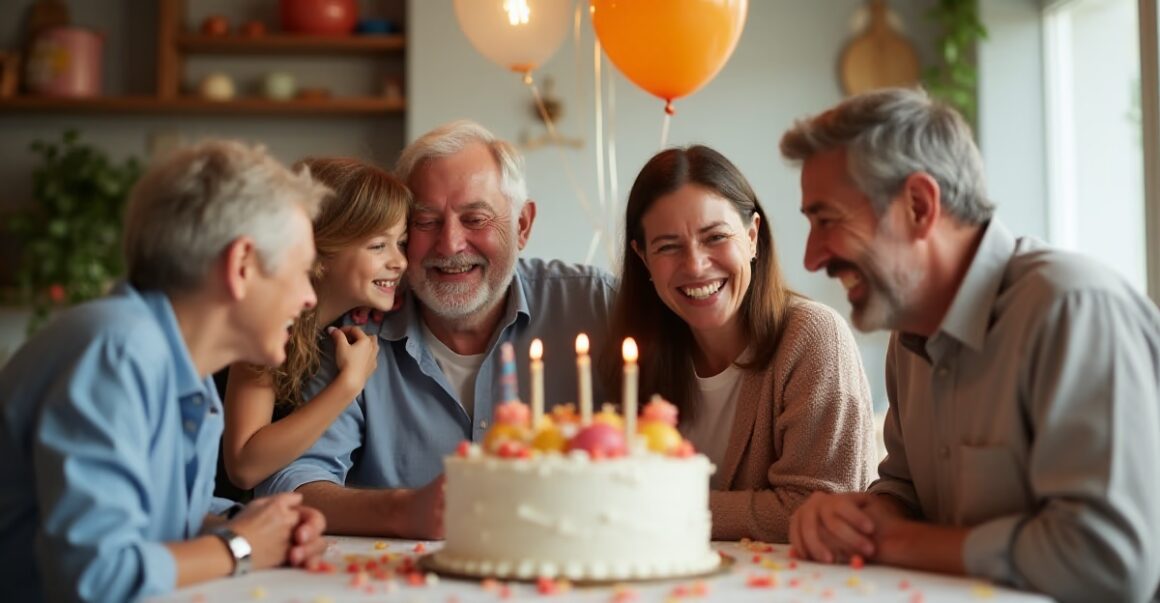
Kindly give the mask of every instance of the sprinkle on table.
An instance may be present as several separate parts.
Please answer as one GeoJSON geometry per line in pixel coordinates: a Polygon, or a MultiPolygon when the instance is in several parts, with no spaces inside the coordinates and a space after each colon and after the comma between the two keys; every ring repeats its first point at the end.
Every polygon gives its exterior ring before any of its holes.
{"type": "Polygon", "coordinates": [[[376,541],[373,545],[374,550],[386,550],[388,547],[387,543],[383,541],[376,541]]]}
{"type": "Polygon", "coordinates": [[[422,554],[426,552],[426,543],[422,542],[417,542],[413,548],[413,552],[417,554],[422,554]]]}
{"type": "Polygon", "coordinates": [[[265,599],[268,594],[265,588],[261,586],[258,586],[251,590],[251,599],[258,600],[265,599]]]}
{"type": "Polygon", "coordinates": [[[989,599],[995,597],[995,589],[989,584],[981,584],[981,583],[973,586],[971,590],[973,596],[977,598],[989,599]]]}
{"type": "Polygon", "coordinates": [[[864,558],[860,555],[856,554],[851,557],[850,562],[850,567],[856,570],[860,570],[864,567],[865,563],[864,558]]]}

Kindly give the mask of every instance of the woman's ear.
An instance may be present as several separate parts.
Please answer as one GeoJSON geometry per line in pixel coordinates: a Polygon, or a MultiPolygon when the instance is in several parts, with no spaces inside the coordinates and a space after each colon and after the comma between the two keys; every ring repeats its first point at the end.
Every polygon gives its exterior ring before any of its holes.
{"type": "Polygon", "coordinates": [[[632,249],[640,259],[647,267],[647,260],[644,253],[640,248],[636,240],[632,240],[630,243],[632,249]]]}
{"type": "Polygon", "coordinates": [[[758,235],[760,228],[761,220],[761,216],[755,213],[747,230],[747,234],[751,245],[751,258],[756,258],[758,246],[758,235]]]}

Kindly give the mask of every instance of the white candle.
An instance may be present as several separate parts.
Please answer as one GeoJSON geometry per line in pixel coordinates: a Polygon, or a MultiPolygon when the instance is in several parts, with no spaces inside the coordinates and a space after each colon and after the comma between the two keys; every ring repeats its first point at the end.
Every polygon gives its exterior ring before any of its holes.
{"type": "Polygon", "coordinates": [[[544,411],[543,366],[542,358],[543,352],[543,345],[541,340],[537,338],[531,342],[529,353],[530,358],[531,398],[531,423],[533,432],[536,430],[544,411]]]}
{"type": "Polygon", "coordinates": [[[591,362],[589,354],[589,340],[586,334],[580,333],[576,339],[577,366],[579,382],[578,386],[581,426],[587,426],[591,423],[593,406],[591,380],[591,362]]]}
{"type": "Polygon", "coordinates": [[[624,416],[625,438],[626,443],[631,451],[636,432],[638,385],[638,377],[639,371],[637,363],[638,355],[637,344],[633,338],[629,337],[624,340],[622,347],[622,353],[624,362],[623,371],[623,394],[622,403],[624,416]]]}

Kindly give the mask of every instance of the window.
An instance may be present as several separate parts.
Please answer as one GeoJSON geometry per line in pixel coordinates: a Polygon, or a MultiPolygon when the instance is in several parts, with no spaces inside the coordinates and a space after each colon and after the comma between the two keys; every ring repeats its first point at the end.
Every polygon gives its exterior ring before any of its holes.
{"type": "Polygon", "coordinates": [[[1142,291],[1148,291],[1149,278],[1148,251],[1149,232],[1145,172],[1145,134],[1142,89],[1140,18],[1143,3],[1155,4],[1155,0],[1074,0],[1050,2],[1044,11],[1044,56],[1047,120],[1048,236],[1054,244],[1092,256],[1115,268],[1142,291]]]}

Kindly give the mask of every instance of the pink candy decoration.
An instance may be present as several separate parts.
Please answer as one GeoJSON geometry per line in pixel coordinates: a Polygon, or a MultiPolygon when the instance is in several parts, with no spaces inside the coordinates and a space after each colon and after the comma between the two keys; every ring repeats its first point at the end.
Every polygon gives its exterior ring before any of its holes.
{"type": "Polygon", "coordinates": [[[644,406],[641,416],[641,421],[655,421],[660,422],[676,428],[678,412],[676,407],[672,404],[666,401],[658,395],[654,395],[651,399],[649,403],[644,406]]]}
{"type": "Polygon", "coordinates": [[[623,431],[603,423],[594,423],[584,428],[569,441],[566,448],[568,452],[575,450],[582,450],[587,452],[594,458],[610,458],[622,456],[626,453],[626,446],[623,431]]]}
{"type": "Polygon", "coordinates": [[[495,423],[500,424],[523,426],[530,426],[530,408],[525,404],[518,401],[512,401],[499,404],[495,409],[494,416],[495,423]]]}

